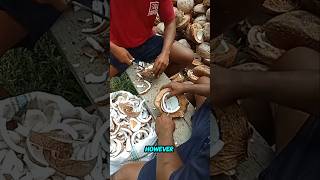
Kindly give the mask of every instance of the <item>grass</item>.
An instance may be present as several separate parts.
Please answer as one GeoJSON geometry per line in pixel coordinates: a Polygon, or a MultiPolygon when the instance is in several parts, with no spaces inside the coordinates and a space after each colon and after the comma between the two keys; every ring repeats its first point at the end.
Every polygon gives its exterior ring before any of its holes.
{"type": "Polygon", "coordinates": [[[118,91],[120,90],[124,90],[130,92],[135,95],[139,95],[138,94],[129,78],[127,75],[128,74],[123,73],[121,76],[112,78],[110,82],[111,93],[112,92],[118,91]]]}
{"type": "Polygon", "coordinates": [[[36,45],[33,50],[28,50],[24,48],[13,49],[8,52],[2,57],[0,59],[0,86],[5,87],[10,93],[13,96],[34,91],[42,91],[62,96],[76,106],[80,106],[84,107],[90,105],[89,101],[69,69],[67,63],[63,58],[58,50],[56,45],[50,35],[46,34],[36,45]]]}

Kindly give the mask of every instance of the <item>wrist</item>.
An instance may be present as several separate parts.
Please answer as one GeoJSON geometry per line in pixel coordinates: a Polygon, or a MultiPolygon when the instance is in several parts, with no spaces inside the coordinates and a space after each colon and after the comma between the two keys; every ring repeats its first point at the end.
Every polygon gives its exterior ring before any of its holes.
{"type": "Polygon", "coordinates": [[[158,137],[158,144],[161,145],[174,145],[173,134],[174,133],[166,133],[164,134],[163,134],[159,136],[158,137]]]}

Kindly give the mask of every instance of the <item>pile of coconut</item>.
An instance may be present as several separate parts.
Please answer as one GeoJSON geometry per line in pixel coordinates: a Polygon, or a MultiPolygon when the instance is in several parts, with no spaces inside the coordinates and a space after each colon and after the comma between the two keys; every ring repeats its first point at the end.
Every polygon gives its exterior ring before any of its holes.
{"type": "MultiPolygon", "coordinates": [[[[177,35],[176,37],[177,41],[186,47],[191,49],[195,54],[194,67],[201,65],[196,71],[205,69],[207,71],[204,71],[199,74],[195,75],[192,68],[187,70],[186,68],[185,73],[180,74],[192,81],[196,81],[204,72],[208,76],[210,75],[210,71],[208,71],[210,64],[210,43],[209,45],[210,37],[210,0],[173,0],[175,16],[176,16],[176,21],[177,35]]],[[[160,18],[158,16],[155,25],[155,29],[158,34],[163,35],[164,31],[164,23],[160,22],[160,18]]]]}
{"type": "Polygon", "coordinates": [[[153,145],[156,141],[156,137],[153,118],[149,112],[146,108],[144,104],[144,100],[126,91],[118,91],[110,94],[110,156],[111,170],[110,168],[111,175],[118,170],[121,164],[134,160],[141,160],[141,158],[145,156],[143,150],[145,145],[153,145]]]}
{"type": "Polygon", "coordinates": [[[44,180],[51,179],[58,180],[65,179],[70,180],[83,179],[87,180],[106,179],[108,174],[107,163],[107,148],[106,141],[101,139],[107,128],[107,123],[103,123],[99,117],[94,115],[89,114],[81,108],[75,108],[66,112],[72,106],[67,103],[62,102],[67,105],[62,108],[56,103],[44,100],[39,100],[39,98],[34,98],[24,109],[14,113],[14,106],[10,106],[15,103],[15,99],[3,107],[0,102],[1,107],[5,111],[1,111],[0,122],[0,179],[30,180],[31,179],[44,180]]]}

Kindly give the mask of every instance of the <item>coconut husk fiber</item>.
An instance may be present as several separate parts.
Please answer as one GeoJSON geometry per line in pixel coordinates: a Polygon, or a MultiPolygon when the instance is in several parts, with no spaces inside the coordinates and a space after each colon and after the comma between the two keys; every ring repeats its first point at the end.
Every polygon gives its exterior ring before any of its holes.
{"type": "Polygon", "coordinates": [[[210,176],[221,174],[223,173],[228,174],[228,172],[235,169],[238,165],[241,162],[247,158],[248,141],[251,135],[251,131],[249,127],[248,120],[247,116],[237,103],[236,103],[224,108],[217,108],[215,111],[217,118],[218,123],[220,130],[220,136],[223,142],[225,143],[223,149],[215,156],[210,160],[210,176]]]}

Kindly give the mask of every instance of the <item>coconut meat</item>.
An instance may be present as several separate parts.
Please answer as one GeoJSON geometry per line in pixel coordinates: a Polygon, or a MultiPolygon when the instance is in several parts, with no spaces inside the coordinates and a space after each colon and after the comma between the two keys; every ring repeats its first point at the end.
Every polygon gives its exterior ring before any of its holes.
{"type": "Polygon", "coordinates": [[[173,113],[179,110],[180,108],[179,101],[177,97],[175,96],[173,96],[168,98],[168,96],[170,96],[170,92],[168,92],[164,94],[162,98],[161,107],[164,112],[169,113],[173,113]]]}

